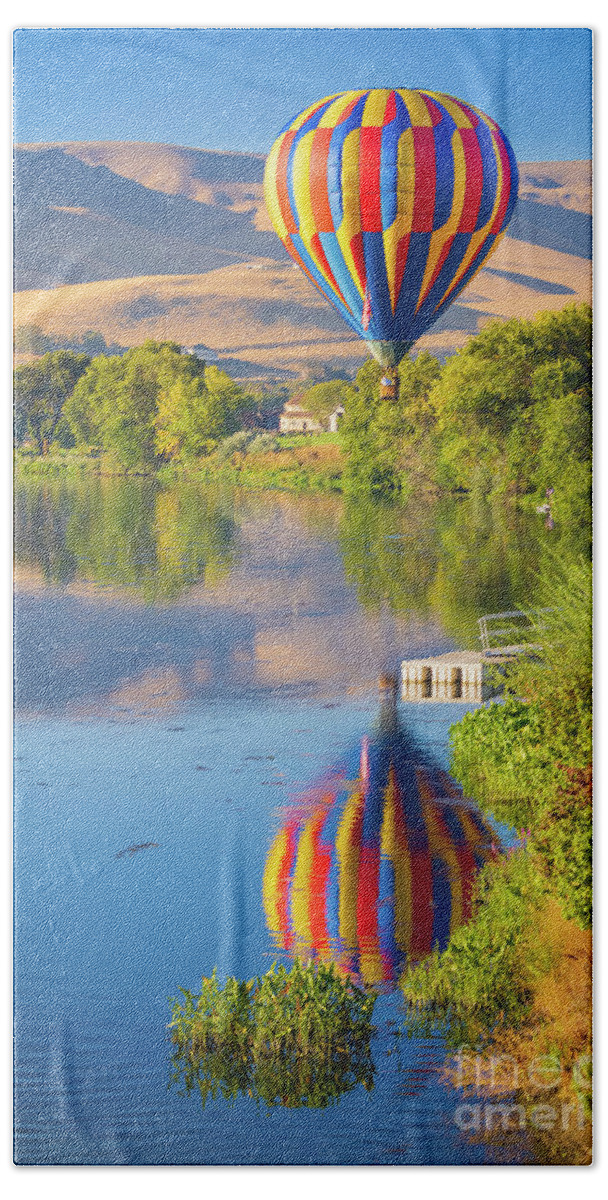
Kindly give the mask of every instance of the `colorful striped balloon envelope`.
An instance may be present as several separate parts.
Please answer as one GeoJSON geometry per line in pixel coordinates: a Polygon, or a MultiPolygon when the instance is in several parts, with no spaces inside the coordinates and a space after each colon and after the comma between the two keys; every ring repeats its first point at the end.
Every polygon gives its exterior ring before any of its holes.
{"type": "Polygon", "coordinates": [[[400,726],[394,706],[384,704],[376,734],[364,739],[350,770],[348,764],[320,782],[287,817],[268,851],[263,884],[263,895],[267,924],[278,946],[295,957],[333,962],[365,984],[377,986],[395,984],[406,965],[425,958],[435,946],[444,950],[453,931],[470,916],[473,880],[483,863],[498,852],[498,836],[473,806],[464,801],[456,784],[411,742],[400,726]]]}
{"type": "Polygon", "coordinates": [[[267,160],[264,183],[266,203],[273,227],[293,259],[361,337],[384,368],[394,367],[413,344],[445,311],[485,262],[509,224],[518,192],[518,172],[513,150],[496,122],[473,105],[440,93],[398,88],[348,91],[320,99],[292,120],[276,139],[267,160]]]}

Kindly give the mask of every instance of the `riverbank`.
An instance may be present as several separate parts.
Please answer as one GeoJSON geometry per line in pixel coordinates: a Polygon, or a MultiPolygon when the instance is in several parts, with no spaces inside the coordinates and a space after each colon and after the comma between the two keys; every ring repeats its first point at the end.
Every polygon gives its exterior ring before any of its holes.
{"type": "Polygon", "coordinates": [[[470,712],[451,729],[451,772],[486,814],[521,831],[516,847],[485,867],[477,879],[473,919],[456,932],[443,956],[436,954],[407,973],[401,983],[413,1023],[445,1026],[463,1072],[461,1085],[467,1093],[467,1118],[472,1136],[490,1136],[495,1106],[507,1094],[501,1117],[503,1130],[528,1127],[542,1162],[589,1163],[591,1151],[591,926],[592,848],[590,566],[581,560],[560,575],[555,563],[551,580],[552,610],[547,615],[539,660],[519,662],[508,677],[506,701],[470,712]],[[510,1070],[495,1075],[498,1061],[510,1070]]]}
{"type": "Polygon", "coordinates": [[[160,465],[154,470],[126,469],[110,457],[69,449],[52,448],[46,455],[22,450],[15,454],[15,468],[26,474],[45,476],[88,473],[100,476],[157,477],[162,481],[180,478],[194,478],[206,482],[219,481],[247,487],[272,490],[340,492],[344,458],[339,439],[326,435],[317,438],[289,438],[283,443],[268,436],[266,440],[272,443],[271,448],[256,452],[235,451],[228,458],[218,452],[191,462],[160,465]]]}

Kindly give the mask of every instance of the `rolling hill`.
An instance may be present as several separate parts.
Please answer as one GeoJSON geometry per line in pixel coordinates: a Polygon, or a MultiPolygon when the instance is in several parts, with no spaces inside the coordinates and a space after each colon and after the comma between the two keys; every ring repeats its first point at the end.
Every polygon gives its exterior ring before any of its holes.
{"type": "MultiPolygon", "coordinates": [[[[289,259],[270,227],[262,197],[263,157],[144,143],[91,142],[17,146],[15,160],[16,234],[15,257],[15,323],[35,324],[56,337],[74,337],[91,328],[124,345],[138,344],[148,337],[173,339],[186,346],[200,345],[235,375],[259,379],[292,378],[330,368],[351,374],[365,358],[364,346],[289,259]]],[[[589,162],[520,163],[520,197],[509,231],[494,255],[434,328],[417,343],[444,358],[491,318],[523,317],[590,298],[591,215],[589,162]]]]}

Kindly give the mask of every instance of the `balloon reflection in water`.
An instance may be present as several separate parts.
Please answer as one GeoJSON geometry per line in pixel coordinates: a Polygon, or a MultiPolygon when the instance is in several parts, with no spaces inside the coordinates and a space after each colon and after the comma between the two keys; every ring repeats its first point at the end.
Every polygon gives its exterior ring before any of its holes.
{"type": "Polygon", "coordinates": [[[278,945],[292,955],[333,962],[365,984],[377,986],[395,984],[407,963],[419,961],[435,948],[444,949],[453,931],[470,916],[473,880],[477,872],[497,851],[497,835],[472,806],[467,804],[456,784],[415,745],[399,723],[395,694],[390,689],[383,699],[378,727],[371,737],[364,738],[353,759],[312,789],[283,824],[268,853],[264,875],[263,894],[267,923],[278,945]]]}

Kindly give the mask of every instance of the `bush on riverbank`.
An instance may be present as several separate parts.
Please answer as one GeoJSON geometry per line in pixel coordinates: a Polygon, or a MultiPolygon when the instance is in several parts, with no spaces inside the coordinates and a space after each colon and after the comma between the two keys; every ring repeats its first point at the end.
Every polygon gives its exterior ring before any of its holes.
{"type": "Polygon", "coordinates": [[[215,453],[199,461],[196,468],[198,477],[210,480],[220,477],[224,480],[249,487],[298,491],[329,491],[340,490],[343,461],[339,435],[275,437],[269,433],[241,431],[221,443],[215,453]]]}
{"type": "Polygon", "coordinates": [[[592,663],[591,622],[591,566],[582,559],[565,567],[554,560],[544,586],[545,600],[552,599],[552,608],[538,633],[543,648],[537,660],[520,660],[508,675],[506,703],[492,704],[469,714],[451,730],[452,770],[467,793],[498,819],[515,826],[531,828],[531,845],[552,890],[559,900],[565,915],[575,918],[584,929],[591,920],[591,791],[590,780],[592,745],[591,681],[592,663]]]}
{"type": "Polygon", "coordinates": [[[375,996],[356,987],[349,978],[341,978],[333,965],[303,965],[297,958],[289,969],[275,964],[264,975],[246,983],[232,977],[220,988],[215,970],[210,978],[204,978],[199,996],[181,988],[183,999],[172,1000],[171,1038],[174,1046],[172,1082],[181,1082],[187,1094],[197,1087],[204,1107],[208,1098],[219,1095],[232,1100],[239,1094],[253,1095],[269,1106],[324,1108],[361,1083],[369,1091],[373,1086],[373,1066],[369,1049],[375,996]]]}

